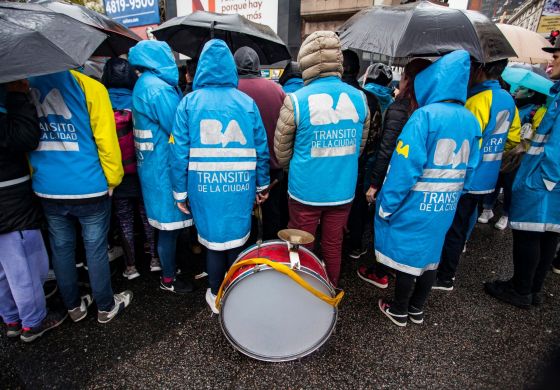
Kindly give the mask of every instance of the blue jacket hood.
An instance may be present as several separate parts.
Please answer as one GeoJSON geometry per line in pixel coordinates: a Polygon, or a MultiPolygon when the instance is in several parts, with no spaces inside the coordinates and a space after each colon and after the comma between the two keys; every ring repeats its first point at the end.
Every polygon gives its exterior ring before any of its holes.
{"type": "Polygon", "coordinates": [[[430,104],[450,100],[458,101],[464,104],[467,99],[467,92],[470,73],[470,58],[468,52],[461,50],[457,50],[442,57],[416,76],[415,83],[415,92],[417,101],[420,107],[430,104]]]}
{"type": "Polygon", "coordinates": [[[230,87],[237,88],[238,82],[237,68],[232,53],[224,41],[216,39],[212,39],[206,43],[202,51],[198,62],[197,69],[193,84],[193,91],[205,87],[230,87]]]}
{"type": "Polygon", "coordinates": [[[363,88],[367,91],[371,93],[376,96],[381,106],[383,113],[394,100],[392,95],[393,91],[392,88],[373,83],[366,83],[363,88]]]}
{"type": "Polygon", "coordinates": [[[174,87],[178,85],[178,79],[179,75],[177,66],[174,59],[171,49],[167,43],[159,41],[149,40],[144,40],[135,45],[129,52],[129,63],[134,67],[143,72],[147,71],[174,87]]]}
{"type": "Polygon", "coordinates": [[[108,91],[112,106],[114,110],[132,109],[132,90],[124,88],[109,88],[108,91]]]}

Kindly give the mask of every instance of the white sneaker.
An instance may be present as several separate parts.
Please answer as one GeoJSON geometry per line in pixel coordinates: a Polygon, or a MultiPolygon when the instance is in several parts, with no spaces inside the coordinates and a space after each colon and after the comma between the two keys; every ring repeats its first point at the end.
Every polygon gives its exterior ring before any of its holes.
{"type": "Polygon", "coordinates": [[[214,314],[219,314],[219,311],[216,306],[216,296],[213,294],[212,293],[210,288],[208,288],[206,292],[205,299],[211,310],[214,314]]]}
{"type": "Polygon", "coordinates": [[[484,209],[480,216],[479,215],[478,221],[479,223],[486,224],[494,217],[494,214],[492,210],[484,209]]]}
{"type": "Polygon", "coordinates": [[[126,290],[122,292],[114,295],[114,307],[109,311],[98,311],[98,323],[108,323],[113,319],[127,307],[130,303],[132,299],[133,295],[132,291],[126,290]]]}
{"type": "Polygon", "coordinates": [[[501,216],[499,220],[497,221],[495,225],[494,225],[496,229],[500,230],[504,230],[507,228],[508,224],[508,216],[501,216]]]}

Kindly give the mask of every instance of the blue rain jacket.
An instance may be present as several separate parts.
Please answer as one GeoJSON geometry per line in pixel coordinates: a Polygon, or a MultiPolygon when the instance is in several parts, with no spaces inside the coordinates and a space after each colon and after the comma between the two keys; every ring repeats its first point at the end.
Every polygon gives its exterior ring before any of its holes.
{"type": "Polygon", "coordinates": [[[124,88],[109,88],[108,91],[112,106],[114,110],[130,110],[132,107],[132,90],[124,88]]]}
{"type": "Polygon", "coordinates": [[[225,43],[220,40],[211,40],[205,44],[199,60],[192,92],[183,98],[178,108],[173,129],[173,180],[174,196],[177,202],[185,202],[188,197],[194,220],[198,231],[200,243],[212,250],[225,250],[241,246],[248,240],[251,226],[251,215],[256,193],[269,186],[269,155],[266,132],[256,104],[249,96],[237,90],[238,78],[233,56],[225,43]]]}
{"type": "Polygon", "coordinates": [[[446,233],[452,222],[463,187],[471,178],[473,170],[479,159],[480,126],[475,118],[463,105],[466,100],[470,64],[469,53],[459,50],[446,55],[418,75],[415,81],[416,95],[420,108],[415,111],[403,129],[392,157],[386,179],[378,198],[375,219],[375,252],[378,261],[392,268],[419,277],[424,271],[437,269],[446,233]]]}
{"type": "Polygon", "coordinates": [[[131,65],[139,69],[142,73],[134,88],[132,101],[135,144],[138,169],[146,211],[150,225],[161,230],[176,230],[192,225],[192,218],[184,214],[176,207],[172,192],[170,152],[169,140],[177,107],[182,96],[178,88],[178,70],[170,48],[167,43],[156,41],[142,41],[129,50],[129,61],[131,65]]]}
{"type": "Polygon", "coordinates": [[[317,206],[332,206],[346,204],[353,200],[357,181],[358,161],[363,128],[368,112],[367,102],[364,93],[342,81],[339,77],[331,76],[313,80],[305,87],[289,95],[294,108],[295,123],[297,127],[293,153],[290,163],[288,183],[289,196],[300,203],[317,206]]]}
{"type": "Polygon", "coordinates": [[[512,123],[517,126],[514,120],[516,113],[516,107],[512,96],[502,88],[497,80],[488,80],[472,87],[469,91],[469,97],[465,106],[476,116],[482,130],[482,139],[480,161],[473,176],[473,179],[469,186],[465,187],[466,191],[473,194],[487,194],[493,192],[497,181],[506,142],[512,123]]]}
{"type": "Polygon", "coordinates": [[[295,92],[300,89],[304,87],[304,83],[302,78],[291,78],[282,86],[283,90],[286,94],[295,92]]]}
{"type": "Polygon", "coordinates": [[[544,117],[532,139],[530,147],[523,158],[513,186],[512,201],[510,213],[510,222],[512,229],[541,232],[550,231],[560,233],[560,106],[560,82],[557,82],[550,91],[556,96],[549,106],[544,117]]]}
{"type": "Polygon", "coordinates": [[[364,89],[371,93],[375,95],[380,105],[383,116],[389,105],[393,103],[394,99],[392,95],[393,91],[391,88],[382,86],[374,83],[369,83],[364,85],[364,89]]]}

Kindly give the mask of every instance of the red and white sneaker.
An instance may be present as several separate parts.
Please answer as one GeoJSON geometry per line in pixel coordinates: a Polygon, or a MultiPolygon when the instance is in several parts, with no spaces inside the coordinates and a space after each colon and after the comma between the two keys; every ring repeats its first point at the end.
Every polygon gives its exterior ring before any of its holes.
{"type": "Polygon", "coordinates": [[[378,277],[374,272],[373,267],[369,267],[362,265],[357,269],[357,274],[360,278],[366,282],[375,286],[381,289],[386,289],[388,286],[388,276],[386,275],[382,277],[378,277]]]}

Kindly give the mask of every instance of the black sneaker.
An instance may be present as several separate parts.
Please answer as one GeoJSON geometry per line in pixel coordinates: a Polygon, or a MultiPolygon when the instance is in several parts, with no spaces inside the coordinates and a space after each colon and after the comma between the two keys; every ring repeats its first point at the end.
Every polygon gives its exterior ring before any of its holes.
{"type": "Polygon", "coordinates": [[[399,315],[397,314],[391,313],[390,309],[391,305],[388,303],[384,303],[383,299],[379,299],[378,304],[378,306],[382,313],[389,318],[392,322],[398,326],[403,327],[407,325],[407,322],[408,314],[399,315]]]}
{"type": "Polygon", "coordinates": [[[354,249],[347,255],[351,258],[354,259],[358,259],[360,258],[367,253],[367,249],[354,249]]]}
{"type": "Polygon", "coordinates": [[[411,306],[408,311],[408,319],[412,322],[416,324],[422,324],[424,320],[424,315],[423,311],[411,306]]]}
{"type": "Polygon", "coordinates": [[[433,286],[432,285],[432,290],[452,291],[454,287],[454,285],[453,280],[447,281],[443,280],[439,278],[436,278],[436,279],[433,286]]]}
{"type": "Polygon", "coordinates": [[[171,282],[167,283],[163,282],[163,279],[160,279],[160,289],[174,293],[179,294],[187,294],[192,292],[195,290],[194,285],[190,282],[185,282],[180,279],[176,278],[171,282]]]}
{"type": "Polygon", "coordinates": [[[23,328],[22,334],[20,335],[20,339],[25,342],[31,342],[40,337],[46,332],[57,327],[68,317],[68,313],[66,312],[49,311],[47,315],[40,325],[36,327],[32,328],[23,328]]]}
{"type": "Polygon", "coordinates": [[[486,292],[493,297],[503,302],[513,305],[517,307],[528,309],[531,305],[533,300],[533,294],[524,295],[517,293],[509,281],[496,281],[492,282],[488,282],[484,283],[484,288],[486,292]]]}
{"type": "Polygon", "coordinates": [[[7,327],[6,333],[7,337],[12,338],[19,337],[22,331],[21,323],[19,322],[14,322],[12,323],[6,323],[6,329],[7,327]]]}

